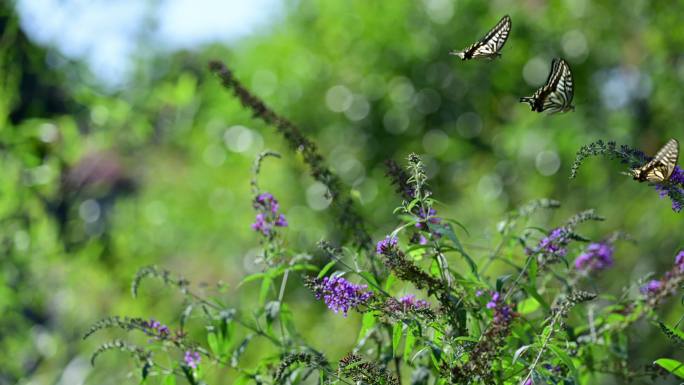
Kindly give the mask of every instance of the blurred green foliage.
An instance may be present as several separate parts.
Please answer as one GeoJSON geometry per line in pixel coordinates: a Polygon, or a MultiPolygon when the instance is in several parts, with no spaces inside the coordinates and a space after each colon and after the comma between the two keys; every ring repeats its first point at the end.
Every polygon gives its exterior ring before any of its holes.
{"type": "MultiPolygon", "coordinates": [[[[663,271],[682,244],[681,219],[652,189],[629,180],[617,162],[590,160],[573,182],[567,178],[577,148],[601,137],[653,152],[670,137],[680,138],[684,113],[679,102],[684,99],[684,29],[679,25],[684,3],[604,0],[529,1],[326,1],[288,2],[286,13],[266,30],[229,48],[219,45],[143,60],[129,86],[112,94],[95,86],[84,66],[61,58],[61,65],[49,66],[45,56],[60,54],[28,42],[8,4],[0,6],[0,147],[3,175],[0,181],[0,234],[2,282],[0,289],[0,384],[72,384],[87,376],[87,383],[120,383],[126,381],[123,358],[107,357],[92,370],[87,362],[96,342],[80,340],[87,325],[110,313],[160,318],[171,325],[178,306],[168,294],[150,287],[148,295],[132,301],[128,285],[138,267],[154,263],[182,273],[193,282],[224,282],[235,302],[250,303],[259,288],[247,286],[234,290],[244,273],[254,271],[256,238],[249,226],[253,219],[248,182],[252,160],[263,148],[283,153],[283,160],[266,162],[260,181],[262,188],[277,195],[291,225],[286,235],[292,249],[314,252],[316,240],[339,239],[335,218],[329,215],[323,188],[308,176],[305,166],[273,129],[253,119],[205,68],[209,58],[224,59],[240,79],[275,110],[298,124],[317,144],[358,204],[376,240],[392,229],[391,213],[399,202],[384,174],[384,159],[403,160],[410,151],[424,154],[440,214],[463,222],[471,232],[464,245],[476,256],[487,256],[497,223],[506,211],[533,198],[559,199],[564,206],[550,217],[539,219],[539,226],[558,223],[576,211],[594,207],[608,220],[585,231],[596,238],[618,229],[631,233],[638,243],[619,245],[615,269],[593,285],[601,293],[614,293],[650,271],[663,271]],[[576,86],[576,112],[557,116],[536,115],[516,101],[545,80],[552,57],[562,56],[571,64],[576,86]],[[513,30],[499,61],[463,62],[446,54],[450,49],[466,47],[507,13],[513,18],[513,30]]],[[[335,359],[346,352],[344,333],[350,322],[306,301],[294,313],[297,322],[310,325],[307,336],[335,359]]],[[[641,365],[669,353],[665,337],[646,323],[631,344],[641,365]]],[[[682,311],[676,308],[662,316],[673,325],[682,311]]],[[[289,294],[307,299],[310,294],[302,290],[289,294]]],[[[230,375],[213,383],[231,383],[230,375]]]]}

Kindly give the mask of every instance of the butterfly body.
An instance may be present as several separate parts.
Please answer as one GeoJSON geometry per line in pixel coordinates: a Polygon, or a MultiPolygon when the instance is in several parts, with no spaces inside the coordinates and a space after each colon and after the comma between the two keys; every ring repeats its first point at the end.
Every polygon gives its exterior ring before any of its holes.
{"type": "Polygon", "coordinates": [[[507,40],[511,29],[511,20],[509,16],[505,15],[499,21],[483,38],[461,51],[451,51],[450,54],[458,57],[463,60],[478,59],[482,58],[487,59],[492,59],[502,56],[499,52],[507,40]]]}
{"type": "Polygon", "coordinates": [[[529,104],[532,111],[539,112],[546,112],[550,114],[574,111],[575,106],[571,104],[574,94],[574,87],[572,75],[568,64],[562,58],[555,58],[552,63],[551,70],[544,86],[540,87],[532,96],[520,98],[520,102],[524,102],[529,104]]]}
{"type": "Polygon", "coordinates": [[[662,183],[667,181],[672,174],[678,161],[679,148],[679,144],[677,140],[673,138],[668,141],[658,152],[655,157],[641,167],[635,168],[630,171],[630,175],[636,180],[640,182],[662,183]]]}

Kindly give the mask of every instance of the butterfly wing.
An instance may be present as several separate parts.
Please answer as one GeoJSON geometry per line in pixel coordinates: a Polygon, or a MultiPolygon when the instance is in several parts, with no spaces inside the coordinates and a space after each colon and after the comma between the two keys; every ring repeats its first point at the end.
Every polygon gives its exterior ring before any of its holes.
{"type": "Polygon", "coordinates": [[[464,50],[452,53],[464,60],[482,58],[491,58],[500,55],[499,52],[507,40],[510,33],[511,25],[511,20],[509,16],[505,15],[499,21],[484,37],[464,50]]]}
{"type": "Polygon", "coordinates": [[[472,54],[473,58],[487,57],[491,57],[499,54],[499,52],[507,40],[512,26],[510,17],[506,14],[500,20],[477,44],[472,54]]]}
{"type": "Polygon", "coordinates": [[[563,59],[557,58],[554,59],[553,74],[551,77],[550,91],[544,105],[544,110],[547,110],[552,113],[555,112],[562,112],[573,108],[571,103],[574,95],[574,87],[572,75],[568,64],[563,59]]]}
{"type": "Polygon", "coordinates": [[[670,139],[658,152],[652,160],[640,168],[641,174],[640,180],[646,180],[655,183],[660,183],[669,179],[673,172],[678,161],[679,147],[679,142],[675,139],[670,139]]]}
{"type": "Polygon", "coordinates": [[[547,78],[545,85],[538,89],[532,96],[520,98],[520,101],[529,103],[533,111],[541,112],[546,111],[550,113],[563,112],[574,108],[571,103],[574,93],[574,86],[571,72],[567,63],[563,59],[555,58],[552,62],[551,69],[547,78]]]}

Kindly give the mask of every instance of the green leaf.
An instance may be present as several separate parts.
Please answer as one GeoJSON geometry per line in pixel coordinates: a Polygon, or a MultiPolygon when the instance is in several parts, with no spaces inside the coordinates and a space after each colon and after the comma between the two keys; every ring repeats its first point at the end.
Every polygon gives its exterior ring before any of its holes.
{"type": "Polygon", "coordinates": [[[670,373],[680,378],[684,379],[684,364],[679,361],[673,359],[665,358],[661,358],[654,361],[654,364],[661,367],[670,373]]]}
{"type": "Polygon", "coordinates": [[[185,377],[191,385],[198,385],[193,372],[193,369],[188,366],[184,365],[181,366],[184,376],[185,374],[185,377]]]}
{"type": "Polygon", "coordinates": [[[277,275],[283,275],[286,270],[295,271],[301,271],[305,270],[312,271],[318,271],[318,267],[312,264],[304,263],[299,263],[288,267],[284,267],[282,272],[278,272],[281,273],[277,275]]]}
{"type": "Polygon", "coordinates": [[[337,262],[336,260],[333,260],[328,263],[322,268],[317,276],[318,279],[322,278],[330,269],[332,269],[337,262]]]}
{"type": "Polygon", "coordinates": [[[254,273],[246,276],[238,285],[238,287],[242,286],[242,285],[256,280],[262,278],[266,276],[266,274],[262,272],[258,273],[254,273]]]}
{"type": "Polygon", "coordinates": [[[176,383],[176,378],[174,374],[170,374],[166,376],[165,376],[163,380],[162,381],[162,385],[175,385],[176,383]]]}
{"type": "Polygon", "coordinates": [[[374,276],[369,272],[360,272],[359,275],[366,280],[369,284],[371,286],[375,288],[378,288],[379,286],[374,276]]]}
{"type": "Polygon", "coordinates": [[[678,329],[670,327],[663,323],[659,321],[659,325],[664,334],[679,346],[684,346],[684,333],[678,329]]]}
{"type": "Polygon", "coordinates": [[[576,369],[573,361],[566,351],[555,345],[549,343],[548,347],[575,375],[576,377],[576,369]]]}
{"type": "Polygon", "coordinates": [[[537,303],[543,307],[545,311],[550,311],[550,307],[543,298],[537,291],[535,287],[527,286],[524,288],[528,295],[536,300],[537,303]]]}
{"type": "Polygon", "coordinates": [[[414,198],[411,202],[410,201],[406,207],[406,211],[408,212],[411,212],[412,210],[418,202],[420,202],[421,201],[417,198],[414,198]]]}
{"type": "Polygon", "coordinates": [[[530,345],[525,345],[519,348],[518,348],[514,354],[512,361],[512,365],[513,364],[532,346],[530,345]]]}
{"type": "Polygon", "coordinates": [[[390,274],[385,282],[384,288],[383,289],[388,292],[391,290],[391,286],[397,281],[396,276],[395,276],[392,274],[390,274]]]}
{"type": "Polygon", "coordinates": [[[466,234],[467,235],[469,236],[470,234],[466,227],[460,222],[454,219],[450,218],[442,218],[446,221],[454,224],[461,228],[466,234]]]}
{"type": "Polygon", "coordinates": [[[470,268],[474,276],[478,277],[477,265],[471,257],[466,253],[454,231],[451,225],[437,225],[428,223],[429,228],[435,228],[439,231],[446,235],[449,240],[453,243],[456,250],[463,256],[470,268]]]}
{"type": "Polygon", "coordinates": [[[479,337],[481,334],[481,329],[479,320],[473,316],[469,311],[467,314],[467,318],[468,328],[471,332],[470,334],[474,336],[479,337]]]}
{"type": "Polygon", "coordinates": [[[496,281],[495,287],[497,292],[501,292],[504,284],[509,278],[510,280],[511,275],[503,275],[505,276],[498,277],[496,281]]]}
{"type": "Polygon", "coordinates": [[[540,306],[539,302],[534,298],[530,297],[525,299],[518,303],[518,307],[517,308],[518,312],[524,315],[530,314],[536,311],[540,306]]]}
{"type": "Polygon", "coordinates": [[[536,282],[537,276],[538,266],[536,258],[530,256],[531,260],[528,269],[529,279],[530,285],[535,288],[536,288],[536,282]]]}
{"type": "Polygon", "coordinates": [[[375,325],[376,321],[375,315],[371,311],[363,314],[362,321],[362,325],[357,339],[357,343],[360,342],[375,325]]]}
{"type": "Polygon", "coordinates": [[[403,358],[405,363],[409,363],[411,356],[416,340],[416,335],[419,333],[415,326],[411,326],[408,330],[406,334],[405,342],[404,347],[403,358]]]}
{"type": "Polygon", "coordinates": [[[398,322],[393,325],[392,342],[393,352],[395,356],[397,355],[399,346],[403,332],[403,323],[399,322],[398,322]]]}
{"type": "Polygon", "coordinates": [[[207,342],[211,351],[216,355],[221,355],[220,350],[219,343],[219,339],[216,333],[212,332],[209,332],[207,336],[207,342]]]}
{"type": "Polygon", "coordinates": [[[273,281],[272,280],[269,276],[265,276],[262,282],[262,283],[259,296],[259,303],[262,307],[264,305],[268,292],[273,281]]]}

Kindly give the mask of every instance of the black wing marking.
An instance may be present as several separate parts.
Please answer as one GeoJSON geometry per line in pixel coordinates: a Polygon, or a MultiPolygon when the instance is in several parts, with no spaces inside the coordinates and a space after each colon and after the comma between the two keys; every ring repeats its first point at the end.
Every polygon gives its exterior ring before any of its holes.
{"type": "Polygon", "coordinates": [[[660,183],[669,179],[673,172],[676,165],[677,165],[679,152],[679,144],[677,140],[673,138],[668,141],[658,152],[654,158],[641,167],[632,170],[632,173],[635,179],[641,182],[647,181],[655,183],[660,183]]]}
{"type": "Polygon", "coordinates": [[[499,21],[487,34],[478,41],[462,51],[454,51],[450,53],[457,56],[464,60],[482,58],[491,58],[500,56],[499,52],[507,40],[512,26],[511,20],[509,16],[505,14],[499,21]]]}
{"type": "Polygon", "coordinates": [[[530,104],[532,111],[553,113],[564,112],[575,108],[571,103],[574,95],[574,87],[572,74],[568,65],[563,59],[553,58],[551,69],[547,78],[545,85],[540,88],[530,97],[524,97],[519,100],[530,104]]]}

